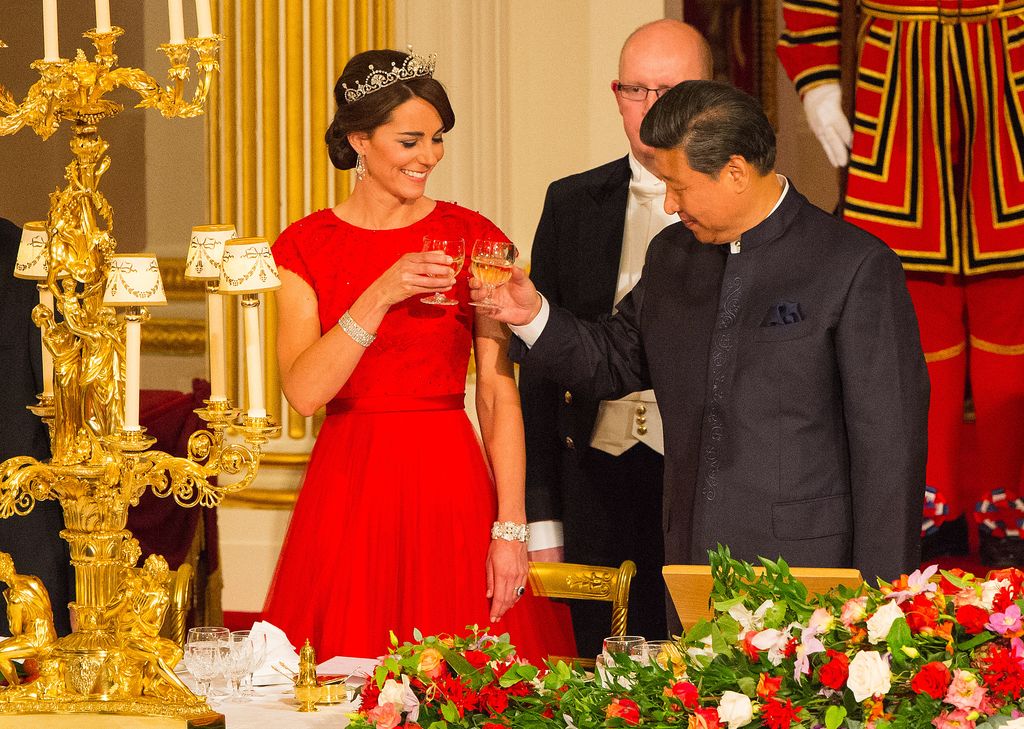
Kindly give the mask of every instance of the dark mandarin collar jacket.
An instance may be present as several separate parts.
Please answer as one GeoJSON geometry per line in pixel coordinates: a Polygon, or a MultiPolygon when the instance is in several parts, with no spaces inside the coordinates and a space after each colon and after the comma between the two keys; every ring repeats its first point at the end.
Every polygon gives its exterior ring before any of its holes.
{"type": "Polygon", "coordinates": [[[512,358],[573,390],[606,400],[652,386],[664,420],[666,455],[664,523],[666,560],[670,563],[707,563],[707,551],[722,542],[742,559],[783,557],[793,566],[857,567],[869,579],[877,575],[888,579],[917,567],[925,472],[929,385],[915,317],[898,257],[878,239],[817,209],[792,186],[778,209],[741,238],[741,253],[730,254],[728,245],[701,245],[681,223],[667,228],[650,245],[642,279],[610,319],[587,323],[554,305],[545,331],[531,349],[514,339],[512,358]]]}

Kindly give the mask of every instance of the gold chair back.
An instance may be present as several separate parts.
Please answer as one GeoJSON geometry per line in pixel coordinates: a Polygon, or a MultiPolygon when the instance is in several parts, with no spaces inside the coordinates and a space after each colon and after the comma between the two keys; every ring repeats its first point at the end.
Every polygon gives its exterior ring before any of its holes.
{"type": "MultiPolygon", "coordinates": [[[[612,603],[610,636],[626,634],[630,584],[636,573],[636,565],[632,560],[626,560],[617,568],[567,563],[530,562],[529,578],[532,591],[536,595],[552,598],[604,601],[612,603]]],[[[591,669],[595,660],[586,658],[551,656],[552,660],[563,659],[591,669]]]]}

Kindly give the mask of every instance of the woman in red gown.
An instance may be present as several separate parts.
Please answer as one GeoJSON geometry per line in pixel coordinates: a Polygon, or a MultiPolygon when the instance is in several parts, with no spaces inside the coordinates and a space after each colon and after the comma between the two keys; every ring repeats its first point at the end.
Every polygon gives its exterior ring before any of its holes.
{"type": "Polygon", "coordinates": [[[528,593],[526,543],[516,538],[525,522],[524,487],[525,447],[518,393],[507,351],[508,331],[471,308],[466,271],[455,277],[443,252],[421,252],[424,238],[464,238],[468,255],[474,239],[508,240],[496,226],[474,211],[424,197],[425,182],[444,155],[443,134],[454,126],[454,115],[442,85],[432,78],[432,65],[397,51],[368,51],[351,58],[334,88],[338,109],[326,137],[332,162],[340,169],[356,168],[357,181],[348,200],[296,222],[283,232],[272,249],[280,269],[278,352],[284,393],[296,411],[308,416],[326,404],[327,416],[314,447],[265,609],[265,618],[283,629],[297,646],[309,637],[320,655],[378,656],[388,648],[389,631],[409,641],[416,627],[424,634],[463,633],[470,624],[509,633],[520,654],[534,660],[550,655],[576,655],[566,609],[528,593]],[[481,444],[464,411],[464,389],[471,346],[475,353],[481,444]],[[438,291],[458,300],[458,306],[430,306],[420,300],[438,291]],[[492,523],[513,523],[506,538],[491,538],[492,523]]]}

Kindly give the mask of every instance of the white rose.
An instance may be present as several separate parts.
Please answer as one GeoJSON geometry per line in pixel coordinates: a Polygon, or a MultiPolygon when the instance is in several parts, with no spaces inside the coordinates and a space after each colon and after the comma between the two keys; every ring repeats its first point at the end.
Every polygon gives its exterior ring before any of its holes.
{"type": "Polygon", "coordinates": [[[893,623],[899,618],[904,617],[904,613],[895,602],[889,601],[876,611],[876,612],[866,623],[868,630],[868,636],[870,644],[876,644],[886,639],[893,623]]]}
{"type": "Polygon", "coordinates": [[[982,590],[981,601],[984,608],[990,611],[992,610],[995,597],[1000,591],[1011,586],[1008,580],[989,580],[981,584],[982,590]]]}
{"type": "Polygon", "coordinates": [[[753,708],[750,698],[741,693],[730,691],[724,691],[718,709],[719,720],[728,724],[728,729],[738,729],[753,721],[753,708]]]}
{"type": "Polygon", "coordinates": [[[876,695],[885,695],[891,688],[891,675],[889,663],[885,659],[882,654],[874,651],[861,651],[856,654],[850,664],[847,686],[852,692],[856,701],[860,702],[876,695]]]}
{"type": "Polygon", "coordinates": [[[404,701],[404,685],[393,679],[387,679],[379,694],[378,703],[381,704],[390,703],[396,705],[401,711],[404,701]]]}
{"type": "Polygon", "coordinates": [[[1013,719],[1005,724],[1002,729],[1024,729],[1024,717],[1013,719]]]}

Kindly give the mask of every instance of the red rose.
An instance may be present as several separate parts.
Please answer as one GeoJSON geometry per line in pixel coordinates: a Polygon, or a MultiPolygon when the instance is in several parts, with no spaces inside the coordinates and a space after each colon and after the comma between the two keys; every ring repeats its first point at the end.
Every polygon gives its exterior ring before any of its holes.
{"type": "Polygon", "coordinates": [[[486,722],[488,723],[484,723],[482,729],[509,729],[506,725],[498,723],[490,722],[486,722]]]}
{"type": "Polygon", "coordinates": [[[692,709],[698,706],[699,702],[698,690],[696,686],[689,682],[677,682],[666,692],[680,700],[685,708],[692,709]]]}
{"type": "Polygon", "coordinates": [[[850,658],[845,654],[828,648],[827,654],[828,662],[822,665],[819,671],[819,679],[822,684],[829,688],[836,690],[840,690],[846,683],[849,673],[849,666],[850,658]]]}
{"type": "Polygon", "coordinates": [[[463,656],[474,668],[478,669],[483,667],[490,661],[490,657],[485,652],[474,650],[469,650],[464,653],[463,656]]]}
{"type": "Polygon", "coordinates": [[[963,605],[956,610],[956,620],[964,629],[969,634],[975,635],[984,631],[989,618],[989,613],[985,609],[972,605],[963,605]]]}
{"type": "Polygon", "coordinates": [[[640,720],[640,713],[638,704],[630,699],[622,698],[614,698],[606,709],[606,718],[621,718],[626,724],[633,725],[639,724],[640,720]]]}
{"type": "Polygon", "coordinates": [[[931,662],[924,665],[912,679],[910,686],[915,693],[928,695],[934,699],[942,699],[946,694],[951,681],[951,675],[949,670],[942,662],[931,662]]]}

